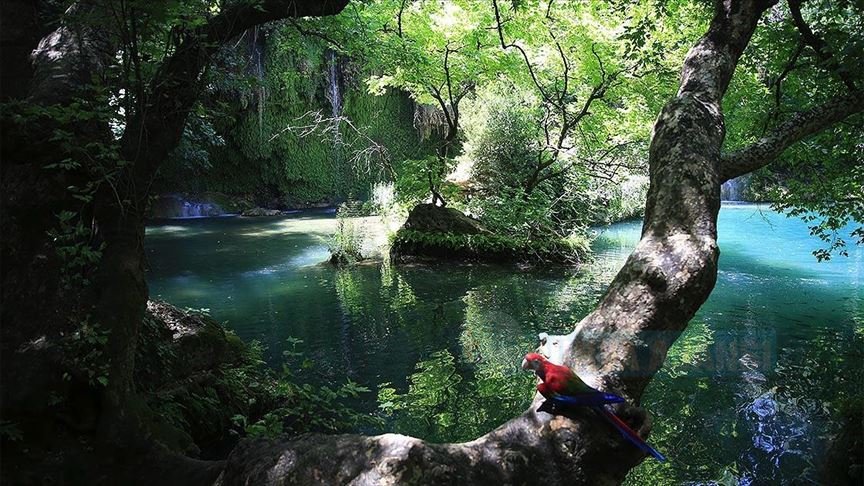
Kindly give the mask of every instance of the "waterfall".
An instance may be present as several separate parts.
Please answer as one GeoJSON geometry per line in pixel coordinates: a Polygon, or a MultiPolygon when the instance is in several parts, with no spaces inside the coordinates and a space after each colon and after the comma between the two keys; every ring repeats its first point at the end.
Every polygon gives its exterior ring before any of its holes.
{"type": "Polygon", "coordinates": [[[747,174],[734,179],[729,180],[723,183],[721,187],[721,201],[744,201],[744,189],[746,188],[749,178],[747,174]]]}
{"type": "Polygon", "coordinates": [[[252,61],[247,70],[249,74],[253,75],[257,81],[256,94],[259,134],[263,139],[263,118],[266,95],[266,91],[264,85],[264,76],[265,72],[264,65],[265,37],[262,32],[259,32],[259,26],[252,27],[249,43],[249,54],[252,61]]]}
{"type": "Polygon", "coordinates": [[[253,59],[252,73],[259,81],[263,80],[264,74],[264,66],[263,62],[265,45],[265,38],[259,31],[259,26],[253,27],[251,42],[251,55],[253,59]]]}
{"type": "Polygon", "coordinates": [[[217,204],[206,202],[201,202],[183,201],[178,217],[181,218],[190,218],[214,216],[223,214],[222,210],[217,204]]]}
{"type": "MultiPolygon", "coordinates": [[[[342,138],[340,126],[342,107],[342,95],[341,88],[342,84],[339,58],[336,52],[330,48],[325,51],[327,85],[326,96],[331,105],[331,112],[333,120],[333,156],[337,164],[341,164],[344,159],[342,152],[342,138]]],[[[351,174],[350,170],[346,173],[351,174]]]]}
{"type": "Polygon", "coordinates": [[[197,200],[190,200],[180,194],[168,194],[160,196],[154,200],[151,206],[151,217],[156,218],[194,218],[220,216],[228,213],[217,203],[209,201],[204,198],[197,200]]]}
{"type": "Polygon", "coordinates": [[[327,67],[327,81],[328,85],[326,94],[327,98],[331,105],[332,118],[337,118],[341,115],[342,105],[341,80],[341,74],[339,64],[339,59],[335,51],[331,49],[327,49],[325,55],[327,67]]]}

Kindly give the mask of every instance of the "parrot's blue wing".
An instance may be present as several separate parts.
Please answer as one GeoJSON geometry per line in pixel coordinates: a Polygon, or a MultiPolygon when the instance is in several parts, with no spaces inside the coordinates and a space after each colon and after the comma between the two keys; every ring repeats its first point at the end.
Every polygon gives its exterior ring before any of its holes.
{"type": "Polygon", "coordinates": [[[642,451],[662,462],[666,461],[665,456],[647,443],[625,423],[613,413],[605,408],[606,404],[620,403],[625,401],[622,397],[609,393],[597,391],[574,395],[556,395],[546,400],[538,410],[556,414],[556,407],[591,407],[598,411],[604,418],[620,432],[622,436],[642,451]]]}
{"type": "Polygon", "coordinates": [[[596,410],[612,425],[620,432],[622,436],[638,448],[661,462],[666,462],[666,457],[646,442],[634,431],[625,423],[613,413],[608,410],[604,407],[596,407],[596,410]]]}
{"type": "Polygon", "coordinates": [[[555,395],[551,400],[556,404],[566,406],[594,406],[625,402],[624,398],[611,393],[601,392],[597,391],[575,395],[555,395]]]}

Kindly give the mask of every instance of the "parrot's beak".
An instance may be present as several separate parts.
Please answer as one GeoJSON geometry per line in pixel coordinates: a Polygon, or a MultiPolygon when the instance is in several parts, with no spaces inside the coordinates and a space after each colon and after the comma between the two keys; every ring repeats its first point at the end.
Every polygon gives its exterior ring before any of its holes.
{"type": "Polygon", "coordinates": [[[523,358],[521,365],[521,368],[524,370],[528,370],[530,369],[530,365],[528,361],[526,361],[528,360],[523,358]]]}

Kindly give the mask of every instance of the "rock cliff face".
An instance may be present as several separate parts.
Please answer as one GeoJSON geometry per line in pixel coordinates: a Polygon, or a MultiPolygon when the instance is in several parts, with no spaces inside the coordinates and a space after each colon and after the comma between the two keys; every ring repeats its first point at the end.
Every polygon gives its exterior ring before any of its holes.
{"type": "Polygon", "coordinates": [[[370,186],[384,177],[383,167],[375,166],[368,170],[356,170],[354,156],[372,139],[384,145],[392,165],[433,154],[437,135],[420,122],[415,128],[415,117],[423,112],[404,91],[391,90],[379,96],[368,92],[362,67],[351,59],[330,49],[321,38],[299,35],[293,26],[270,25],[247,31],[241,41],[226,47],[220,55],[220,64],[214,67],[226,81],[208,91],[202,104],[229,111],[231,116],[218,120],[191,117],[180,147],[162,170],[154,188],[161,193],[190,193],[218,192],[249,198],[253,205],[271,209],[285,209],[334,204],[347,198],[366,199],[370,186]]]}

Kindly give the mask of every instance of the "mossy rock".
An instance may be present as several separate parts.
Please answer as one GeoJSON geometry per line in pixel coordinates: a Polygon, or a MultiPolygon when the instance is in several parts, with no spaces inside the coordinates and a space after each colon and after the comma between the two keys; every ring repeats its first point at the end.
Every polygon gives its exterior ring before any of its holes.
{"type": "Polygon", "coordinates": [[[241,216],[250,217],[277,216],[283,215],[281,210],[275,209],[268,209],[259,207],[255,207],[243,211],[241,216]]]}
{"type": "Polygon", "coordinates": [[[214,370],[225,364],[236,364],[242,359],[243,353],[242,348],[233,340],[229,339],[229,335],[221,324],[209,317],[199,313],[184,311],[164,302],[150,300],[147,311],[165,325],[165,330],[161,331],[164,338],[170,332],[174,358],[172,376],[176,379],[201,371],[214,370]]]}
{"type": "Polygon", "coordinates": [[[421,204],[414,207],[410,212],[403,228],[410,230],[431,233],[446,233],[460,235],[493,234],[478,221],[453,208],[442,207],[431,204],[421,204]]]}
{"type": "Polygon", "coordinates": [[[148,301],[147,315],[140,335],[136,357],[136,383],[157,415],[148,425],[155,438],[170,449],[188,454],[214,457],[226,452],[237,438],[231,433],[232,419],[235,415],[256,416],[263,414],[267,407],[272,406],[265,384],[270,382],[267,371],[253,355],[250,347],[212,318],[193,311],[185,311],[162,301],[148,301]]]}
{"type": "Polygon", "coordinates": [[[412,209],[403,227],[398,230],[391,240],[391,258],[398,262],[421,259],[491,262],[533,262],[574,264],[583,261],[591,250],[584,241],[551,237],[533,239],[512,237],[493,233],[478,221],[455,209],[427,204],[420,204],[412,209]]]}

